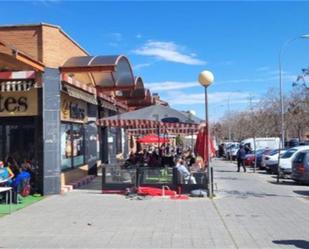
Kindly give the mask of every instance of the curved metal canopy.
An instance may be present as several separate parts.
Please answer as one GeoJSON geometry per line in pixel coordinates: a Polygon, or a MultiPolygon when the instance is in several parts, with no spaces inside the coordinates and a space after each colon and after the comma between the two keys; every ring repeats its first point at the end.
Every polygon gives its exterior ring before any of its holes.
{"type": "Polygon", "coordinates": [[[142,80],[142,78],[138,76],[139,77],[135,77],[134,85],[134,89],[130,90],[126,90],[118,91],[116,93],[116,98],[120,100],[139,99],[143,99],[146,97],[147,93],[147,89],[144,88],[143,78],[142,80]]]}
{"type": "Polygon", "coordinates": [[[66,61],[60,69],[61,73],[67,73],[74,77],[80,81],[94,86],[99,87],[105,90],[113,90],[130,89],[134,88],[134,78],[131,66],[129,61],[126,56],[120,55],[116,55],[112,56],[85,56],[73,57],[66,61]]]}
{"type": "Polygon", "coordinates": [[[152,105],[154,104],[154,100],[149,89],[145,89],[145,97],[140,99],[136,98],[128,99],[127,101],[127,105],[130,107],[137,108],[139,107],[152,105]]]}

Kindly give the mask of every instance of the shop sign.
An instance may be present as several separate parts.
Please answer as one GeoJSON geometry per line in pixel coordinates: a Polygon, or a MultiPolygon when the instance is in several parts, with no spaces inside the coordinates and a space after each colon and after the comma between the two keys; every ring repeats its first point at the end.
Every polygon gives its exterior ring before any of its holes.
{"type": "Polygon", "coordinates": [[[62,94],[61,99],[61,120],[66,121],[85,122],[87,117],[87,104],[81,100],[75,99],[66,95],[62,94]]]}
{"type": "Polygon", "coordinates": [[[32,89],[28,91],[17,92],[19,91],[13,92],[0,92],[0,117],[21,116],[33,116],[38,115],[37,98],[37,89],[32,89]]]}

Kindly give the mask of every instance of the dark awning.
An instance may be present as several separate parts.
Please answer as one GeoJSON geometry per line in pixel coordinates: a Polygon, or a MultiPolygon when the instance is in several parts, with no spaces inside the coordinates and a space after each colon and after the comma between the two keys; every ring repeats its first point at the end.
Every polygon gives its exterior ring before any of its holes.
{"type": "Polygon", "coordinates": [[[70,96],[74,98],[76,98],[92,104],[97,105],[98,102],[97,101],[96,95],[90,94],[86,92],[71,86],[67,84],[64,84],[63,87],[63,91],[64,91],[70,96]]]}

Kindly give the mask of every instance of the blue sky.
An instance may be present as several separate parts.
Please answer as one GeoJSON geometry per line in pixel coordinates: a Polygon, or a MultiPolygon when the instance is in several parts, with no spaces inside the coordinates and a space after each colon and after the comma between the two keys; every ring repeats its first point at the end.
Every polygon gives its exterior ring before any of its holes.
{"type": "MultiPolygon", "coordinates": [[[[188,2],[116,2],[32,1],[26,2],[1,2],[0,24],[13,24],[45,22],[58,25],[84,48],[93,55],[114,54],[124,54],[128,56],[134,69],[134,73],[143,77],[145,83],[153,92],[157,92],[175,108],[181,110],[195,110],[198,116],[204,117],[204,91],[197,81],[198,74],[203,70],[211,70],[215,76],[215,82],[209,88],[209,101],[210,119],[217,120],[226,112],[229,99],[231,110],[239,110],[248,107],[250,95],[256,102],[271,88],[278,89],[278,54],[281,46],[286,40],[309,32],[309,2],[188,2]]],[[[288,45],[283,57],[284,91],[288,92],[301,69],[309,66],[309,40],[299,40],[288,45]]]]}

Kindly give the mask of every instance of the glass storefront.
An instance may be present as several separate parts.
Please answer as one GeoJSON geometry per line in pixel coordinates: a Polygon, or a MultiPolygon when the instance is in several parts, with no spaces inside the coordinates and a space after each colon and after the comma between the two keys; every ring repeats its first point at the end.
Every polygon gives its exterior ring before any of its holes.
{"type": "Polygon", "coordinates": [[[34,161],[35,155],[35,129],[34,124],[13,124],[11,125],[0,125],[0,160],[4,160],[9,156],[13,157],[17,163],[21,164],[25,160],[34,161]]]}
{"type": "Polygon", "coordinates": [[[84,128],[82,124],[61,123],[61,169],[63,170],[81,166],[85,164],[85,160],[84,135],[84,128]]]}

